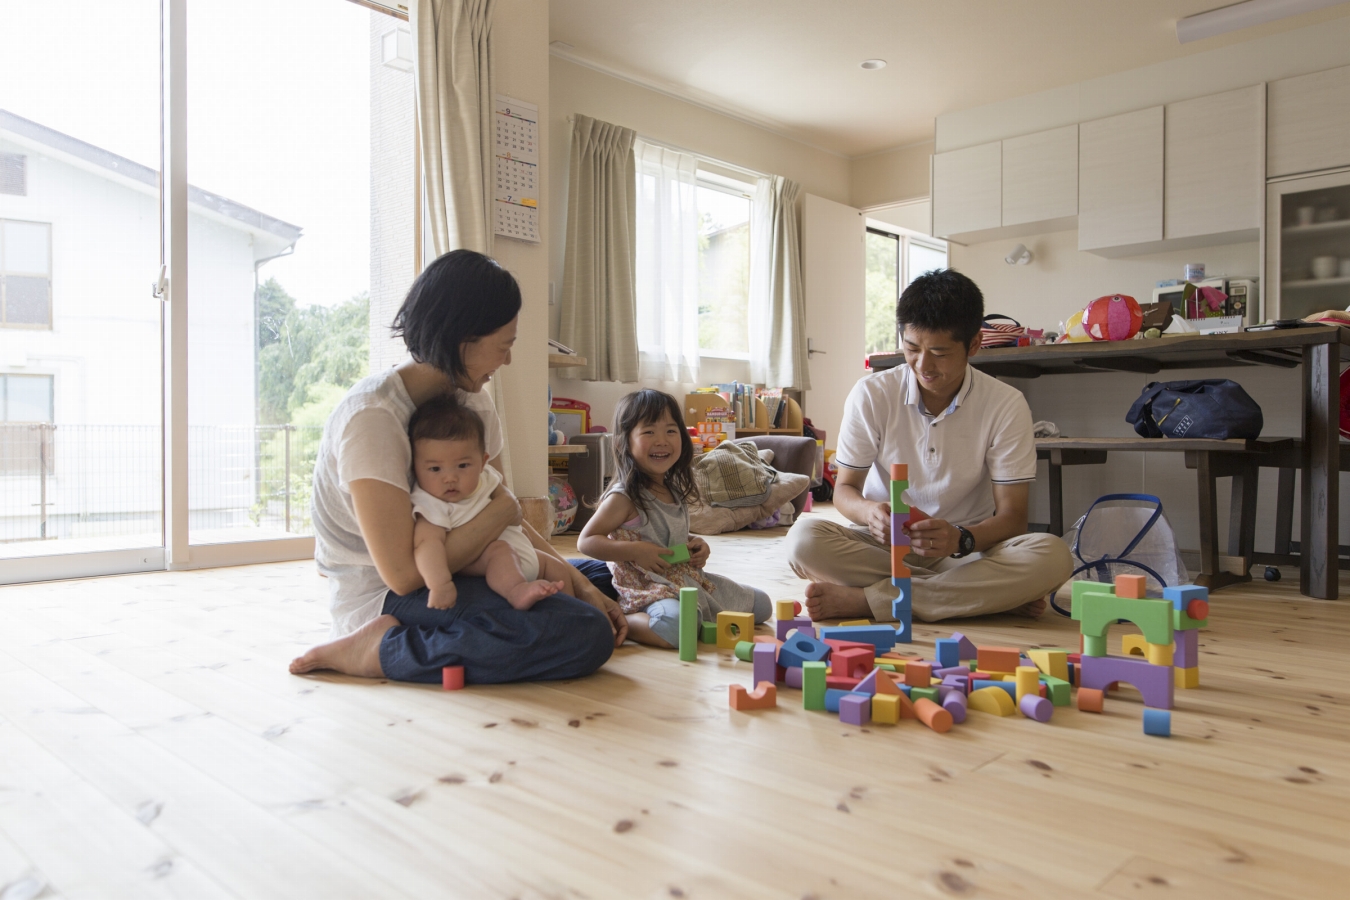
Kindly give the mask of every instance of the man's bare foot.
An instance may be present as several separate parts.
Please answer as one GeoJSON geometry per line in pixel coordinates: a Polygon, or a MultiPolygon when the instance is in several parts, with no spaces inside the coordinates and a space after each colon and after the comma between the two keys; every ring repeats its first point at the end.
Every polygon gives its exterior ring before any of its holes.
{"type": "Polygon", "coordinates": [[[505,596],[511,606],[518,610],[527,610],[540,600],[544,598],[563,591],[566,585],[563,581],[553,581],[537,580],[523,583],[512,589],[505,596]]]}
{"type": "Polygon", "coordinates": [[[1046,610],[1048,606],[1047,598],[1043,597],[1025,604],[1024,605],[1010,611],[1011,614],[1034,619],[1039,618],[1046,610]]]}
{"type": "Polygon", "coordinates": [[[871,617],[872,612],[867,602],[863,588],[843,586],[825,582],[811,582],[806,589],[806,612],[812,620],[832,619],[851,617],[871,617]]]}
{"type": "Polygon", "coordinates": [[[375,678],[384,676],[380,662],[379,651],[380,643],[387,630],[400,624],[392,615],[381,615],[351,634],[337,640],[317,646],[292,661],[288,670],[293,674],[304,674],[314,671],[327,669],[350,675],[375,678]]]}

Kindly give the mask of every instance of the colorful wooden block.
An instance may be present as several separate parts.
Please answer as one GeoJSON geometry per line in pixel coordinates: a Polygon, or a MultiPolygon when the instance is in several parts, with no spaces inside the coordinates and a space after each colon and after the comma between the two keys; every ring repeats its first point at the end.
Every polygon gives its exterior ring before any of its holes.
{"type": "Polygon", "coordinates": [[[977,678],[973,682],[972,687],[974,691],[992,688],[1002,691],[1008,695],[1010,699],[1015,699],[1016,695],[1016,687],[1015,682],[1008,682],[977,678]]]}
{"type": "Polygon", "coordinates": [[[877,693],[878,676],[878,670],[873,669],[851,689],[857,693],[864,693],[869,695],[873,695],[877,693]]]}
{"type": "Polygon", "coordinates": [[[839,698],[839,707],[840,721],[849,724],[861,726],[868,724],[871,720],[871,697],[866,695],[849,694],[839,698]]]}
{"type": "Polygon", "coordinates": [[[1194,689],[1200,687],[1200,671],[1198,667],[1183,668],[1179,667],[1173,667],[1175,688],[1188,689],[1194,689]]]}
{"type": "Polygon", "coordinates": [[[871,697],[871,715],[872,721],[878,724],[898,724],[900,716],[900,701],[904,698],[898,694],[879,694],[871,697]]]}
{"type": "Polygon", "coordinates": [[[856,678],[831,674],[827,673],[826,680],[826,685],[827,689],[852,690],[861,682],[862,678],[856,678]]]}
{"type": "Polygon", "coordinates": [[[989,646],[977,647],[977,664],[980,670],[991,672],[1012,673],[1018,666],[1021,652],[1016,648],[989,646]]]}
{"type": "Polygon", "coordinates": [[[1208,626],[1207,618],[1201,619],[1196,619],[1190,616],[1187,612],[1173,609],[1171,610],[1173,630],[1194,630],[1206,627],[1208,626]]]}
{"type": "Polygon", "coordinates": [[[953,722],[953,718],[950,712],[932,700],[928,699],[919,699],[914,702],[914,709],[916,717],[933,731],[939,733],[945,733],[951,730],[953,722]]]}
{"type": "Polygon", "coordinates": [[[1146,577],[1138,574],[1122,574],[1116,576],[1114,585],[1115,593],[1118,597],[1134,599],[1144,599],[1146,595],[1146,577]]]}
{"type": "Polygon", "coordinates": [[[803,667],[784,667],[780,665],[776,668],[782,671],[782,681],[787,687],[794,688],[799,690],[803,688],[803,667]]]}
{"type": "Polygon", "coordinates": [[[774,601],[775,619],[780,620],[790,620],[796,617],[794,609],[794,601],[787,600],[774,601]]]}
{"type": "Polygon", "coordinates": [[[847,649],[834,651],[830,657],[831,669],[835,675],[859,679],[864,677],[874,668],[874,655],[871,648],[866,649],[847,649]]]}
{"type": "Polygon", "coordinates": [[[752,653],[755,643],[749,640],[742,640],[735,643],[733,649],[733,653],[737,659],[747,662],[752,661],[752,653]]]}
{"type": "Polygon", "coordinates": [[[1157,666],[1172,666],[1174,662],[1173,644],[1157,644],[1145,643],[1145,658],[1151,664],[1157,666]]]}
{"type": "Polygon", "coordinates": [[[464,676],[464,666],[445,666],[442,670],[442,682],[443,690],[449,691],[462,689],[465,685],[464,676]]]}
{"type": "Polygon", "coordinates": [[[909,578],[912,574],[905,562],[905,558],[909,549],[904,546],[892,546],[890,549],[890,572],[894,584],[894,579],[902,579],[909,578]]]}
{"type": "Polygon", "coordinates": [[[910,507],[907,519],[907,526],[911,529],[917,523],[930,518],[930,516],[917,507],[910,507]]]}
{"type": "Polygon", "coordinates": [[[855,620],[840,621],[835,627],[849,628],[853,628],[870,626],[874,624],[870,619],[859,619],[855,620]]]}
{"type": "Polygon", "coordinates": [[[1072,605],[1072,617],[1080,622],[1080,630],[1084,640],[1084,652],[1092,656],[1099,655],[1090,651],[1088,640],[1094,638],[1104,638],[1108,628],[1118,620],[1124,620],[1132,623],[1140,629],[1149,643],[1168,644],[1172,642],[1172,605],[1165,600],[1123,598],[1109,595],[1088,593],[1078,596],[1076,590],[1072,605]]]}
{"type": "Polygon", "coordinates": [[[757,685],[765,681],[774,682],[778,680],[776,672],[776,660],[777,648],[775,644],[761,643],[754,643],[752,649],[753,683],[757,685]]]}
{"type": "Polygon", "coordinates": [[[909,686],[909,690],[908,695],[911,700],[926,699],[936,702],[940,699],[938,689],[936,686],[921,687],[909,686]]]}
{"type": "Polygon", "coordinates": [[[1185,611],[1193,600],[1208,601],[1209,597],[1209,592],[1207,588],[1197,585],[1189,584],[1163,588],[1163,596],[1176,610],[1185,611]]]}
{"type": "Polygon", "coordinates": [[[1147,706],[1164,709],[1172,709],[1174,693],[1174,678],[1171,667],[1150,665],[1146,660],[1115,657],[1083,657],[1080,678],[1080,691],[1084,688],[1108,691],[1119,682],[1126,682],[1139,690],[1147,706]]]}
{"type": "Polygon", "coordinates": [[[1198,666],[1198,630],[1183,630],[1174,633],[1174,648],[1173,665],[1178,668],[1193,668],[1198,666]]]}
{"type": "Polygon", "coordinates": [[[906,481],[908,477],[907,473],[908,465],[903,463],[893,463],[889,465],[889,475],[891,481],[906,481]]]}
{"type": "Polygon", "coordinates": [[[823,661],[830,656],[830,649],[828,645],[812,636],[805,635],[800,632],[787,638],[779,651],[778,661],[780,665],[789,666],[802,666],[805,661],[823,661]]]}
{"type": "Polygon", "coordinates": [[[884,664],[879,663],[874,670],[876,677],[874,682],[876,694],[890,694],[894,695],[902,693],[893,678],[894,670],[888,670],[884,664]]]}
{"type": "Polygon", "coordinates": [[[1042,676],[1043,684],[1046,690],[1046,695],[1051,701],[1053,706],[1069,706],[1072,702],[1072,686],[1069,681],[1049,676],[1042,676]]]}
{"type": "Polygon", "coordinates": [[[968,660],[975,659],[978,653],[978,649],[974,643],[960,632],[952,632],[950,639],[958,641],[958,655],[961,660],[968,660]]]}
{"type": "Polygon", "coordinates": [[[1101,713],[1104,705],[1105,691],[1099,689],[1079,688],[1077,692],[1077,704],[1079,711],[1101,713]]]}
{"type": "Polygon", "coordinates": [[[1017,708],[1029,719],[1034,719],[1038,722],[1049,722],[1055,708],[1050,702],[1043,697],[1038,697],[1032,694],[1028,694],[1017,702],[1017,708]]]}
{"type": "Polygon", "coordinates": [[[1123,656],[1129,656],[1144,657],[1147,642],[1142,634],[1122,634],[1122,641],[1121,652],[1123,656]]]}
{"type": "Polygon", "coordinates": [[[697,657],[697,643],[699,619],[698,598],[698,588],[680,588],[679,597],[679,639],[678,656],[681,661],[695,661],[697,657]]]}
{"type": "Polygon", "coordinates": [[[783,641],[787,639],[788,632],[795,630],[799,633],[812,637],[817,637],[816,627],[810,618],[799,617],[793,619],[776,621],[776,638],[783,641]]]}
{"type": "Polygon", "coordinates": [[[1018,666],[1015,672],[1015,700],[1020,704],[1025,696],[1039,696],[1040,688],[1040,670],[1034,666],[1018,666]]]}
{"type": "Polygon", "coordinates": [[[1044,675],[1050,676],[1064,681],[1068,681],[1067,652],[1063,650],[1053,649],[1036,649],[1028,651],[1028,656],[1044,675]]]}
{"type": "Polygon", "coordinates": [[[699,626],[700,632],[699,642],[705,644],[715,644],[717,631],[715,622],[701,622],[699,626]]]}
{"type": "Polygon", "coordinates": [[[896,620],[896,642],[907,644],[912,642],[912,613],[909,609],[897,610],[892,609],[896,620]]]}
{"type": "Polygon", "coordinates": [[[719,611],[716,618],[717,628],[717,646],[719,650],[734,650],[736,643],[743,641],[750,641],[754,632],[754,617],[752,613],[744,612],[719,611]]]}
{"type": "Polygon", "coordinates": [[[903,531],[907,516],[907,512],[891,512],[890,546],[895,547],[902,547],[907,548],[911,546],[911,537],[903,531]]]}
{"type": "Polygon", "coordinates": [[[912,661],[907,661],[904,668],[905,683],[913,687],[929,687],[932,682],[932,664],[912,661]]]}
{"type": "Polygon", "coordinates": [[[687,544],[678,544],[669,548],[671,552],[668,554],[660,554],[661,558],[671,565],[689,562],[690,556],[687,544]]]}
{"type": "Polygon", "coordinates": [[[807,661],[798,667],[801,672],[801,688],[803,692],[803,708],[809,710],[823,710],[825,706],[826,678],[826,664],[822,661],[807,661]]]}
{"type": "Polygon", "coordinates": [[[1003,690],[996,688],[985,687],[972,691],[967,699],[969,708],[975,710],[1000,716],[1007,716],[1015,713],[1016,709],[1012,696],[1003,690]]]}
{"type": "Polygon", "coordinates": [[[838,713],[841,698],[846,696],[853,695],[851,690],[838,689],[834,688],[826,688],[824,692],[824,711],[838,713]]]}
{"type": "Polygon", "coordinates": [[[1146,708],[1143,714],[1143,731],[1146,735],[1170,737],[1171,733],[1171,714],[1169,710],[1146,708]]]}
{"type": "Polygon", "coordinates": [[[861,626],[823,626],[819,628],[819,636],[824,640],[842,640],[858,644],[868,644],[877,654],[889,651],[894,647],[897,638],[896,629],[890,625],[866,623],[861,626]]]}
{"type": "Polygon", "coordinates": [[[741,711],[772,708],[776,707],[776,686],[771,680],[759,683],[753,692],[748,691],[744,686],[737,684],[729,684],[729,704],[731,708],[741,711]]]}
{"type": "Polygon", "coordinates": [[[890,481],[888,488],[889,492],[890,510],[894,513],[907,513],[911,510],[904,502],[903,494],[907,486],[905,482],[895,481],[890,481]]]}
{"type": "Polygon", "coordinates": [[[940,668],[948,668],[960,666],[959,647],[959,642],[953,639],[946,639],[935,639],[934,646],[936,659],[940,668]]]}

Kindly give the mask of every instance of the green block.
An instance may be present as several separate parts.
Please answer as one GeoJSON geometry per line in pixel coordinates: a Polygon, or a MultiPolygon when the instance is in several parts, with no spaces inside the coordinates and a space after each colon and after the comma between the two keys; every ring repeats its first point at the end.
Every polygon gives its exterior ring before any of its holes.
{"type": "Polygon", "coordinates": [[[688,562],[690,559],[687,544],[679,544],[670,548],[671,554],[662,554],[660,557],[668,563],[673,564],[688,562]]]}
{"type": "Polygon", "coordinates": [[[1209,626],[1207,618],[1203,620],[1195,620],[1186,615],[1183,611],[1173,608],[1172,613],[1172,625],[1174,630],[1195,630],[1209,626]]]}
{"type": "Polygon", "coordinates": [[[1097,657],[1103,657],[1107,655],[1105,635],[1085,635],[1083,637],[1083,651],[1081,655],[1097,657]]]}
{"type": "Polygon", "coordinates": [[[900,671],[893,664],[887,663],[876,663],[874,667],[878,669],[881,669],[889,671],[894,672],[900,671]]]}
{"type": "MultiPolygon", "coordinates": [[[[1133,599],[1093,592],[1079,592],[1078,587],[1082,582],[1075,584],[1071,617],[1080,621],[1080,630],[1085,639],[1100,637],[1104,639],[1111,625],[1120,619],[1135,624],[1143,633],[1147,642],[1155,644],[1170,644],[1173,640],[1173,607],[1169,601],[1157,599],[1133,599]]],[[[1103,653],[1089,652],[1092,656],[1104,655],[1104,648],[1103,653]]]]}
{"type": "Polygon", "coordinates": [[[712,645],[716,643],[716,626],[715,622],[705,622],[700,623],[700,643],[712,645]]]}
{"type": "Polygon", "coordinates": [[[909,507],[905,505],[905,490],[909,485],[909,481],[891,481],[891,512],[896,513],[905,513],[909,512],[909,507]]]}
{"type": "Polygon", "coordinates": [[[909,696],[912,702],[921,698],[928,699],[936,703],[939,702],[939,692],[937,687],[928,687],[924,688],[916,687],[910,687],[909,696]]]}
{"type": "Polygon", "coordinates": [[[1072,598],[1075,603],[1083,596],[1087,594],[1105,594],[1109,596],[1115,596],[1113,585],[1103,583],[1088,581],[1073,581],[1072,598]]]}
{"type": "Polygon", "coordinates": [[[739,659],[750,663],[753,659],[753,654],[754,642],[740,641],[734,646],[734,655],[739,659]]]}
{"type": "Polygon", "coordinates": [[[1071,706],[1071,683],[1051,676],[1043,675],[1039,679],[1047,685],[1047,694],[1053,706],[1071,706]]]}
{"type": "Polygon", "coordinates": [[[822,661],[808,661],[803,663],[803,708],[807,710],[825,710],[826,675],[826,663],[822,661]]]}
{"type": "Polygon", "coordinates": [[[698,588],[680,588],[679,639],[678,653],[680,661],[697,661],[697,640],[699,629],[698,588]]]}

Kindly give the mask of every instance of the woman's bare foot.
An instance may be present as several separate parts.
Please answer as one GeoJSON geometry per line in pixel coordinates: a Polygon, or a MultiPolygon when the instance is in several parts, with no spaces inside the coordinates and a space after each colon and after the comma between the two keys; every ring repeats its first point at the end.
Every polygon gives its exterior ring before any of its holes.
{"type": "Polygon", "coordinates": [[[858,617],[871,617],[872,612],[867,602],[863,588],[845,586],[824,582],[811,582],[806,589],[806,612],[812,620],[858,617]]]}
{"type": "Polygon", "coordinates": [[[562,581],[553,581],[538,580],[524,582],[506,593],[506,598],[512,607],[518,610],[527,610],[540,600],[544,598],[563,591],[567,585],[562,581]]]}
{"type": "Polygon", "coordinates": [[[1032,601],[1010,611],[1011,614],[1034,619],[1039,618],[1046,610],[1048,606],[1047,598],[1043,597],[1032,601]]]}
{"type": "Polygon", "coordinates": [[[384,676],[380,662],[379,651],[380,643],[387,630],[400,624],[392,615],[381,615],[351,634],[337,640],[314,647],[292,661],[288,670],[293,674],[304,674],[314,671],[326,669],[350,675],[375,678],[384,676]]]}

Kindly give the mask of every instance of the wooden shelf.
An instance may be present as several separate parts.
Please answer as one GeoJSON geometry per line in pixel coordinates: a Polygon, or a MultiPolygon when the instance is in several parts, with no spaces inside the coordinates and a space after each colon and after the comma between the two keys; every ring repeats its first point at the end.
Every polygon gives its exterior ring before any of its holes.
{"type": "Polygon", "coordinates": [[[565,354],[554,352],[550,352],[548,356],[549,368],[583,367],[588,365],[587,359],[576,355],[565,354]]]}
{"type": "MultiPolygon", "coordinates": [[[[737,427],[735,433],[737,438],[770,435],[801,435],[803,428],[803,414],[800,406],[792,397],[783,397],[787,407],[784,413],[783,426],[778,428],[748,427],[737,427]]],[[[684,405],[685,426],[695,426],[700,421],[706,420],[706,410],[712,407],[726,406],[727,402],[720,394],[686,394],[684,405]]],[[[763,401],[756,396],[756,422],[763,422],[768,420],[768,410],[763,401]]]]}
{"type": "Polygon", "coordinates": [[[1350,285],[1350,277],[1334,277],[1325,279],[1308,279],[1282,282],[1281,289],[1287,289],[1294,288],[1298,289],[1305,288],[1318,288],[1350,285]]]}
{"type": "Polygon", "coordinates": [[[548,450],[548,455],[553,456],[585,454],[589,452],[589,448],[585,445],[581,444],[564,444],[562,445],[549,445],[548,450]]]}
{"type": "Polygon", "coordinates": [[[1281,230],[1282,236],[1291,237],[1312,236],[1350,230],[1350,219],[1338,219],[1333,221],[1304,225],[1288,226],[1281,230]]]}

